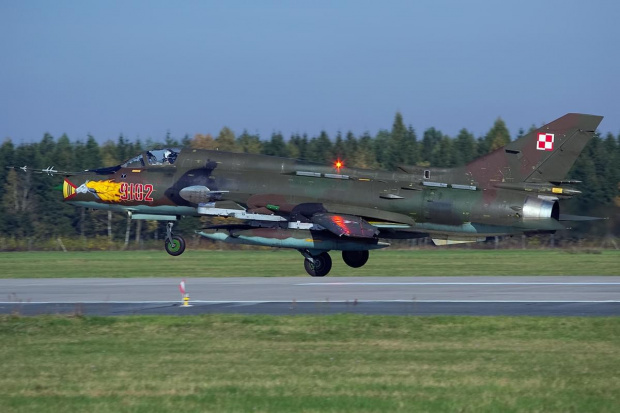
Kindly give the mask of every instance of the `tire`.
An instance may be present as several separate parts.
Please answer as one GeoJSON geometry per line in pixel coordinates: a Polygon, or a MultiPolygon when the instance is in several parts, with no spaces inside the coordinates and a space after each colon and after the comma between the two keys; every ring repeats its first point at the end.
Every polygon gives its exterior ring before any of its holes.
{"type": "Polygon", "coordinates": [[[178,256],[182,254],[185,250],[186,245],[184,239],[180,236],[176,235],[172,237],[171,241],[165,240],[165,249],[167,253],[173,256],[178,256]]]}
{"type": "Polygon", "coordinates": [[[323,252],[311,260],[307,259],[304,260],[304,267],[308,274],[314,277],[322,277],[326,275],[330,272],[332,265],[332,261],[330,256],[327,252],[323,252]]]}
{"type": "Polygon", "coordinates": [[[361,267],[366,264],[369,258],[369,250],[362,250],[360,251],[342,251],[342,257],[344,262],[349,266],[353,268],[357,268],[361,267]]]}

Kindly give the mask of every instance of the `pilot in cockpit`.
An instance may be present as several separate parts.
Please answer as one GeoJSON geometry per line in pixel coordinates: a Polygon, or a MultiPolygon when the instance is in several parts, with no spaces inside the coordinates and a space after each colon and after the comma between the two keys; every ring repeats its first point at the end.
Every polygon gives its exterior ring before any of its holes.
{"type": "Polygon", "coordinates": [[[174,161],[175,163],[177,157],[177,153],[169,149],[166,149],[164,152],[164,156],[163,163],[166,164],[166,163],[170,164],[174,164],[174,161]]]}
{"type": "Polygon", "coordinates": [[[157,165],[162,163],[160,162],[159,162],[157,158],[151,151],[148,151],[146,152],[148,164],[151,165],[157,165]]]}

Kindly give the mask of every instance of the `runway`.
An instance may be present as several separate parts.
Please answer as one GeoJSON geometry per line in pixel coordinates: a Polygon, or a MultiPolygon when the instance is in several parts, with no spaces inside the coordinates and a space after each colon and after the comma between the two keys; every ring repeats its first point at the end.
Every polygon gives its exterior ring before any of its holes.
{"type": "Polygon", "coordinates": [[[190,297],[190,307],[181,307],[180,278],[0,279],[0,313],[14,313],[26,315],[62,313],[96,315],[164,314],[177,315],[190,315],[211,313],[266,314],[282,315],[293,314],[334,314],[338,313],[404,315],[519,315],[542,316],[620,316],[620,276],[486,277],[363,277],[317,278],[287,277],[269,278],[249,277],[227,278],[185,278],[186,290],[190,297]]]}

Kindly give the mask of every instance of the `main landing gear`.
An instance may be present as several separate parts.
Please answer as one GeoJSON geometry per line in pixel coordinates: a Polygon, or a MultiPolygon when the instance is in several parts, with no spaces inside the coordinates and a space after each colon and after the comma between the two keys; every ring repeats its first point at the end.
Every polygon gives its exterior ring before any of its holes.
{"type": "Polygon", "coordinates": [[[177,235],[173,235],[172,230],[174,223],[169,221],[167,224],[167,232],[164,245],[165,249],[167,253],[173,256],[178,256],[182,254],[185,250],[185,241],[182,236],[177,235]]]}
{"type": "MultiPolygon", "coordinates": [[[[308,274],[314,277],[322,277],[328,274],[332,267],[332,259],[326,250],[317,254],[313,254],[308,250],[300,250],[300,252],[304,257],[304,267],[308,274]]],[[[353,268],[359,268],[366,264],[369,258],[369,250],[361,250],[359,251],[342,251],[342,257],[344,262],[349,266],[353,268]]]]}
{"type": "Polygon", "coordinates": [[[357,268],[361,267],[366,264],[369,258],[369,250],[362,250],[360,251],[342,251],[342,257],[344,262],[349,266],[353,268],[357,268]]]}

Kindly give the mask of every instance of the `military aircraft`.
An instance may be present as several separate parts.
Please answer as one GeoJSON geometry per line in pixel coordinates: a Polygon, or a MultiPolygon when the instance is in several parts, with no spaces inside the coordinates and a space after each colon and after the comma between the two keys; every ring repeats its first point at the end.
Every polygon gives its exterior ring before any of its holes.
{"type": "Polygon", "coordinates": [[[341,251],[344,262],[352,268],[362,267],[368,260],[370,250],[387,247],[389,239],[410,239],[430,236],[437,245],[481,241],[490,236],[549,233],[566,228],[562,221],[590,219],[560,214],[559,201],[582,193],[571,185],[579,182],[565,180],[566,175],[602,120],[601,116],[570,113],[464,166],[448,169],[402,165],[395,172],[345,167],[340,161],[334,165],[325,165],[298,160],[261,155],[186,148],[144,152],[120,165],[89,170],[65,177],[63,187],[65,201],[75,206],[125,212],[135,219],[168,221],[165,250],[175,257],[185,250],[185,240],[172,232],[174,222],[185,216],[236,217],[235,223],[211,226],[197,231],[202,237],[234,244],[244,244],[296,249],[303,255],[305,270],[312,276],[325,276],[330,272],[332,261],[328,252],[334,250],[341,251]]]}

